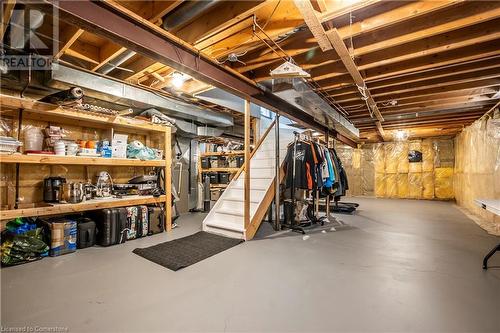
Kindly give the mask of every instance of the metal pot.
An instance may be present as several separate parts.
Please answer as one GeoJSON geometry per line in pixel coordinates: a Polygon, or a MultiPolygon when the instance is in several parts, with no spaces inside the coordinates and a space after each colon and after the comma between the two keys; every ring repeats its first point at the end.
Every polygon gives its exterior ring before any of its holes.
{"type": "Polygon", "coordinates": [[[68,183],[64,188],[64,198],[66,202],[71,203],[79,203],[85,200],[83,185],[82,183],[78,183],[72,182],[73,183],[68,183]]]}

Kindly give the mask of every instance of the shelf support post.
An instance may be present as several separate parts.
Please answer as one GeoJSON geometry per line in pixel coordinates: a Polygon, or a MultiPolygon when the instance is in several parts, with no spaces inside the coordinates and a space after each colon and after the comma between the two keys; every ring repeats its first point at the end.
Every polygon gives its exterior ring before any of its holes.
{"type": "Polygon", "coordinates": [[[166,194],[165,203],[165,227],[167,232],[171,231],[172,227],[172,205],[171,182],[171,164],[172,160],[171,145],[171,128],[166,126],[165,131],[165,151],[164,156],[165,154],[165,196],[166,194]]]}

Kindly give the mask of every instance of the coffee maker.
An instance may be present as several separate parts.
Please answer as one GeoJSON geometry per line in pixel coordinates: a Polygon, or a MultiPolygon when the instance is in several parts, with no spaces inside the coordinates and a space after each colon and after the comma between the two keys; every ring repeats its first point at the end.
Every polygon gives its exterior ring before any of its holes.
{"type": "Polygon", "coordinates": [[[43,198],[44,202],[51,203],[58,203],[63,201],[63,187],[66,182],[66,179],[62,177],[46,177],[43,182],[43,198]]]}

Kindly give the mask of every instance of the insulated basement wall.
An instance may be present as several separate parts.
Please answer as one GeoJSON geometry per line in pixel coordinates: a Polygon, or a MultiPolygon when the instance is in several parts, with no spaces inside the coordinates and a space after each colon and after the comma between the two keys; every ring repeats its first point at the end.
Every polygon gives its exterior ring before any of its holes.
{"type": "Polygon", "coordinates": [[[464,129],[455,139],[455,163],[454,186],[455,197],[458,204],[479,217],[476,221],[480,226],[492,234],[500,236],[500,218],[478,206],[474,201],[476,199],[500,199],[500,118],[494,119],[489,119],[479,120],[464,129]]]}
{"type": "Polygon", "coordinates": [[[430,139],[404,141],[365,145],[361,148],[355,149],[339,144],[336,148],[348,175],[349,187],[348,195],[359,196],[374,196],[382,198],[422,199],[441,200],[450,200],[454,198],[453,188],[454,148],[453,138],[428,138],[430,139]],[[411,150],[422,152],[422,162],[409,162],[408,155],[411,150]]]}

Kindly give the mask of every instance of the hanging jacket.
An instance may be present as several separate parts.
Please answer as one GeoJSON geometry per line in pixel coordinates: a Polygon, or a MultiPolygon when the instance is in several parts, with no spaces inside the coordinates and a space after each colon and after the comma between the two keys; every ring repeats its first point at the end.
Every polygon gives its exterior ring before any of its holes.
{"type": "Polygon", "coordinates": [[[315,187],[314,170],[315,166],[312,146],[309,143],[301,141],[297,141],[295,151],[296,149],[295,162],[295,179],[294,177],[293,166],[294,144],[289,145],[285,161],[286,180],[285,183],[286,188],[291,188],[293,180],[296,189],[306,189],[311,190],[315,187]]]}
{"type": "Polygon", "coordinates": [[[325,181],[324,186],[328,188],[331,188],[333,185],[335,181],[335,173],[333,169],[333,164],[330,153],[326,149],[326,155],[325,153],[326,158],[328,173],[329,171],[329,176],[325,181]]]}

